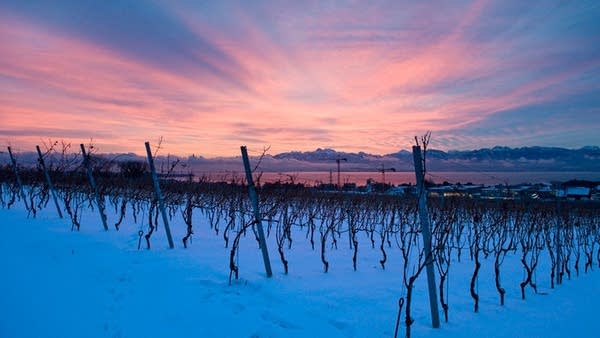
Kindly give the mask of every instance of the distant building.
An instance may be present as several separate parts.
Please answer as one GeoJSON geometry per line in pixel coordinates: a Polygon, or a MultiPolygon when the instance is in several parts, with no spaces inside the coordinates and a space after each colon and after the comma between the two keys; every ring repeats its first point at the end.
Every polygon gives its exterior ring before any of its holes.
{"type": "Polygon", "coordinates": [[[566,187],[564,191],[564,196],[568,199],[577,200],[590,199],[591,197],[591,189],[588,187],[566,187]]]}
{"type": "Polygon", "coordinates": [[[481,193],[480,198],[484,199],[497,200],[504,200],[513,199],[513,195],[507,186],[501,185],[486,187],[481,189],[481,193]]]}
{"type": "Polygon", "coordinates": [[[329,191],[333,191],[337,190],[335,185],[334,184],[330,184],[322,183],[316,186],[317,191],[318,190],[329,191]]]}
{"type": "Polygon", "coordinates": [[[410,191],[412,188],[411,186],[405,185],[398,185],[400,186],[392,187],[389,190],[388,188],[387,194],[394,195],[403,195],[410,191]]]}
{"type": "Polygon", "coordinates": [[[562,188],[561,195],[566,198],[570,200],[587,200],[591,199],[593,190],[597,183],[587,181],[572,180],[562,184],[562,188]]]}
{"type": "Polygon", "coordinates": [[[440,186],[432,187],[428,189],[429,196],[434,197],[446,197],[459,196],[463,196],[466,194],[463,192],[459,192],[456,188],[455,186],[447,185],[443,185],[445,186],[440,186]]]}
{"type": "Polygon", "coordinates": [[[477,185],[469,184],[465,185],[458,184],[454,185],[446,185],[431,187],[427,190],[430,197],[466,197],[479,198],[484,187],[483,185],[477,185]]]}
{"type": "Polygon", "coordinates": [[[378,182],[370,178],[366,180],[366,191],[369,192],[384,193],[388,191],[393,186],[390,184],[378,182]]]}

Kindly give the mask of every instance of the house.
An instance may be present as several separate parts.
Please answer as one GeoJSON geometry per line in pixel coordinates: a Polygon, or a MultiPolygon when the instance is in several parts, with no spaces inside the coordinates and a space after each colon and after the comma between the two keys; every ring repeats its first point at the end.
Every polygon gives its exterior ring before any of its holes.
{"type": "Polygon", "coordinates": [[[590,200],[592,196],[593,188],[597,185],[593,182],[576,180],[571,180],[562,184],[562,191],[561,195],[566,198],[570,200],[590,200]]]}
{"type": "Polygon", "coordinates": [[[513,197],[509,190],[508,186],[502,185],[495,185],[497,186],[492,186],[481,189],[481,197],[479,197],[483,199],[496,200],[503,200],[512,199],[513,197]]]}
{"type": "Polygon", "coordinates": [[[591,197],[591,189],[588,187],[575,186],[573,187],[566,187],[564,191],[564,196],[568,199],[573,200],[577,200],[590,199],[591,197]]]}
{"type": "Polygon", "coordinates": [[[454,187],[449,185],[444,185],[442,186],[438,186],[429,188],[428,191],[429,196],[434,197],[444,197],[457,196],[456,192],[454,187]]]}
{"type": "Polygon", "coordinates": [[[407,185],[400,185],[390,188],[387,192],[387,194],[392,195],[403,195],[410,191],[412,188],[411,186],[407,185]]]}
{"type": "Polygon", "coordinates": [[[378,182],[370,178],[368,180],[367,178],[366,190],[367,192],[371,192],[384,193],[388,191],[393,186],[390,184],[378,182]]]}
{"type": "Polygon", "coordinates": [[[600,185],[597,185],[593,190],[591,195],[591,199],[595,201],[600,201],[600,185]]]}
{"type": "Polygon", "coordinates": [[[481,190],[485,187],[482,185],[467,184],[465,185],[457,184],[455,185],[444,185],[432,187],[428,188],[428,192],[429,196],[434,197],[466,197],[479,198],[481,194],[481,190]]]}

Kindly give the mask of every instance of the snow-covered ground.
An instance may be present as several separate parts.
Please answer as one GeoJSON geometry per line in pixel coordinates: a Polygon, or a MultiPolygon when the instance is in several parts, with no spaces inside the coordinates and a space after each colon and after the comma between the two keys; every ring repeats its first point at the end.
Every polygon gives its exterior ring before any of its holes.
{"type": "MultiPolygon", "coordinates": [[[[347,242],[329,253],[330,270],[324,274],[318,251],[312,251],[303,233],[296,232],[292,249],[287,252],[290,266],[290,274],[284,275],[272,236],[268,242],[274,273],[273,278],[266,278],[256,241],[250,236],[243,238],[239,257],[240,279],[229,285],[229,249],[225,248],[223,238],[214,234],[200,215],[194,215],[195,234],[191,247],[184,250],[179,239],[184,236],[185,228],[181,220],[175,220],[172,228],[177,245],[174,250],[168,250],[162,225],[153,237],[153,250],[137,250],[139,228],[129,218],[119,231],[103,231],[98,215],[89,211],[84,215],[80,232],[71,232],[70,220],[60,220],[51,207],[42,210],[36,218],[29,218],[18,205],[9,210],[0,208],[0,338],[33,337],[393,337],[398,299],[404,292],[399,251],[390,251],[385,271],[379,266],[380,252],[362,238],[359,253],[358,271],[353,271],[350,251],[347,242]]],[[[523,276],[517,258],[508,256],[503,266],[503,283],[507,291],[506,305],[501,307],[494,287],[492,264],[484,260],[478,284],[481,301],[479,313],[473,313],[469,289],[472,264],[464,253],[462,263],[454,262],[450,268],[450,320],[439,329],[431,329],[424,273],[415,289],[413,337],[598,337],[596,308],[600,302],[600,273],[592,271],[550,290],[546,264],[546,252],[542,252],[541,265],[536,276],[541,294],[534,294],[529,287],[526,301],[521,300],[518,284],[523,276]]],[[[403,324],[398,336],[405,335],[403,324]]]]}

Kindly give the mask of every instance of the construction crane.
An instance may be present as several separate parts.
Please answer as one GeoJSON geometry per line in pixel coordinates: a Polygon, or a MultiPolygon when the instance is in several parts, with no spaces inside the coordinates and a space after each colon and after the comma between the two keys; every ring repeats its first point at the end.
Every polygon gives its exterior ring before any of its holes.
{"type": "Polygon", "coordinates": [[[385,172],[388,171],[392,172],[396,172],[396,169],[392,167],[393,168],[385,168],[384,164],[382,162],[381,166],[382,167],[378,169],[379,173],[380,171],[382,175],[382,183],[385,184],[385,172]]]}
{"type": "Polygon", "coordinates": [[[349,161],[345,158],[339,158],[339,157],[336,159],[335,160],[337,164],[337,185],[338,189],[341,189],[340,170],[340,165],[341,161],[345,161],[345,162],[349,161]]]}

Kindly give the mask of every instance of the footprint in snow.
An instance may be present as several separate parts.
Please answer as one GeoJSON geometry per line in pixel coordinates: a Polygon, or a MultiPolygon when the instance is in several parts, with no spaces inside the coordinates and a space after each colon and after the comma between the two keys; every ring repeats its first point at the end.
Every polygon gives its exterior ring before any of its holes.
{"type": "Polygon", "coordinates": [[[273,323],[285,329],[301,329],[298,326],[290,322],[285,319],[271,313],[267,312],[263,312],[261,316],[263,320],[273,323]]]}

